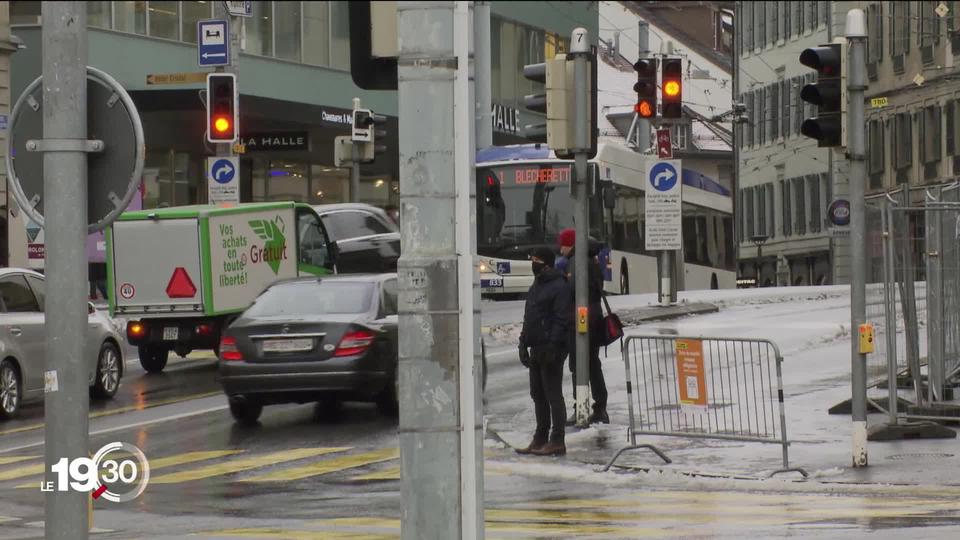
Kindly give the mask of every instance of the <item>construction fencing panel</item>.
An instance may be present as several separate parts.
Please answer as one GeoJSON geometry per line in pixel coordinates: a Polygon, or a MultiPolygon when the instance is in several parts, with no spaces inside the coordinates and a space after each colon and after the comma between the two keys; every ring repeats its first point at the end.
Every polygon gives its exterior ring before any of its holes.
{"type": "Polygon", "coordinates": [[[777,346],[769,340],[732,338],[658,336],[629,336],[622,347],[627,383],[630,445],[618,451],[605,468],[609,469],[624,451],[636,449],[649,449],[669,463],[670,459],[659,449],[649,444],[638,444],[637,435],[654,435],[719,439],[778,444],[782,447],[782,468],[772,474],[794,471],[807,475],[803,469],[789,467],[789,461],[781,367],[783,359],[777,346]]]}

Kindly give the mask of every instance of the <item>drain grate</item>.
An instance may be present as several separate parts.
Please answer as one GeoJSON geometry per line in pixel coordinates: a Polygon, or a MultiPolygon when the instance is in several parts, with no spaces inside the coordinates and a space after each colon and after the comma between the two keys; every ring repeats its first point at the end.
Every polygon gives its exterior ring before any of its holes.
{"type": "Polygon", "coordinates": [[[942,459],[954,457],[954,454],[946,453],[908,453],[904,454],[898,454],[889,456],[885,459],[899,461],[913,459],[942,459]]]}

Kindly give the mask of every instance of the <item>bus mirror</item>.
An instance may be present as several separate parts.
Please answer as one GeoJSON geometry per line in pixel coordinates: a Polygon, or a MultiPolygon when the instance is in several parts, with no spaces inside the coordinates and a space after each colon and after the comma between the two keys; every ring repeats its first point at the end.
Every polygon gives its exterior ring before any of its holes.
{"type": "Polygon", "coordinates": [[[606,209],[614,209],[616,206],[616,193],[614,187],[606,187],[603,191],[603,204],[606,209]]]}

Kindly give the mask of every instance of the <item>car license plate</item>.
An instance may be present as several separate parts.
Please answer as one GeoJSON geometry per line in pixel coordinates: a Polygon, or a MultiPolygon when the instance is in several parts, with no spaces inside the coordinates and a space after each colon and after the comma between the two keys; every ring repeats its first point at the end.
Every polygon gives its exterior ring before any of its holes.
{"type": "Polygon", "coordinates": [[[163,341],[177,341],[179,334],[179,327],[165,327],[163,331],[163,341]]]}
{"type": "Polygon", "coordinates": [[[303,339],[289,339],[269,340],[263,342],[263,352],[294,352],[307,351],[313,349],[313,340],[309,338],[303,339]]]}

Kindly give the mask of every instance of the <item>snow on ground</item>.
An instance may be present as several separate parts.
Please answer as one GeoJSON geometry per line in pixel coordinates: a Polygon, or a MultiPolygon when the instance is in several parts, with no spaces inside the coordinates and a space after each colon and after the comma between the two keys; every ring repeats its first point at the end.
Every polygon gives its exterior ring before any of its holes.
{"type": "MultiPolygon", "coordinates": [[[[805,468],[817,482],[872,482],[896,484],[960,484],[960,476],[937,474],[939,465],[957,469],[958,440],[910,441],[870,444],[871,468],[851,469],[851,417],[827,415],[828,408],[850,397],[851,353],[849,287],[837,286],[683,292],[680,301],[715,303],[721,312],[627,328],[628,335],[653,335],[668,333],[692,337],[758,338],[771,340],[778,346],[784,358],[783,370],[790,466],[805,468]]],[[[734,477],[762,478],[782,467],[781,446],[774,444],[640,435],[637,442],[655,444],[675,461],[665,466],[655,454],[644,450],[626,452],[616,464],[665,471],[734,477]]],[[[626,445],[628,418],[625,372],[618,345],[601,352],[609,395],[608,407],[612,424],[578,432],[567,430],[568,461],[598,464],[610,459],[618,448],[626,445]]],[[[518,392],[491,405],[492,427],[512,446],[526,445],[533,422],[532,405],[526,392],[518,392]]],[[[614,311],[635,309],[656,303],[655,294],[611,298],[614,311]]],[[[569,375],[565,375],[564,388],[568,411],[573,404],[569,375]]],[[[885,422],[885,416],[870,415],[870,425],[885,422]]],[[[796,480],[801,475],[790,473],[777,478],[796,480]]]]}

